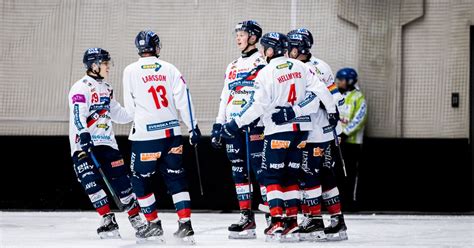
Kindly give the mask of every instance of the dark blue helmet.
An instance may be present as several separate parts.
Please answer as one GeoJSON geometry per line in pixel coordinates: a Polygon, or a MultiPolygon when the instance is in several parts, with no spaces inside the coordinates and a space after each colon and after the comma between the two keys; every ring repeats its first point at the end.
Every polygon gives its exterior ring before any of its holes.
{"type": "Polygon", "coordinates": [[[312,35],[310,31],[308,29],[304,28],[298,28],[300,29],[296,29],[289,32],[288,35],[293,34],[299,34],[303,36],[307,37],[310,43],[310,49],[313,44],[314,44],[314,40],[312,35]]]}
{"type": "Polygon", "coordinates": [[[288,45],[289,43],[288,49],[290,52],[293,48],[297,48],[299,54],[309,54],[310,52],[311,44],[308,38],[308,37],[305,36],[297,33],[291,33],[291,31],[288,35],[288,45]]]}
{"type": "Polygon", "coordinates": [[[87,70],[91,70],[93,64],[97,64],[98,66],[104,61],[110,61],[111,59],[109,52],[104,49],[100,48],[90,48],[85,51],[83,58],[83,63],[85,67],[87,70]]]}
{"type": "Polygon", "coordinates": [[[271,33],[266,33],[261,39],[260,43],[265,49],[269,48],[273,49],[275,54],[277,55],[281,55],[285,53],[285,52],[288,48],[288,37],[284,34],[276,32],[269,32],[271,33]]]}
{"type": "Polygon", "coordinates": [[[262,29],[258,23],[256,21],[252,20],[247,20],[249,21],[244,21],[237,24],[235,28],[235,32],[241,31],[245,31],[249,33],[251,35],[255,35],[257,38],[257,43],[262,36],[262,29]]]}
{"type": "Polygon", "coordinates": [[[341,68],[336,74],[336,79],[345,79],[348,85],[349,86],[353,86],[357,83],[358,79],[358,75],[356,71],[352,68],[341,68]]]}
{"type": "Polygon", "coordinates": [[[160,40],[157,34],[150,30],[143,30],[145,31],[140,31],[137,35],[135,40],[135,44],[138,50],[138,54],[141,55],[144,53],[156,53],[156,48],[160,49],[161,45],[160,40]]]}

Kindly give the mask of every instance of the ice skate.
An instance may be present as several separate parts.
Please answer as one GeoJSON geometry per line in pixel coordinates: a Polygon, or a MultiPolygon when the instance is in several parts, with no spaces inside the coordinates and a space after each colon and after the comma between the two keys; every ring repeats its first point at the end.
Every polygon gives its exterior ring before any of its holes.
{"type": "Polygon", "coordinates": [[[301,224],[299,227],[300,236],[300,240],[303,241],[322,241],[326,239],[326,236],[324,230],[324,223],[322,217],[323,216],[308,216],[301,224]]]}
{"type": "Polygon", "coordinates": [[[255,233],[256,226],[254,214],[251,210],[243,210],[241,213],[240,219],[238,223],[233,224],[228,228],[229,232],[229,234],[228,238],[231,239],[255,239],[256,237],[256,231],[255,233]]]}
{"type": "Polygon", "coordinates": [[[173,234],[175,238],[180,239],[178,240],[185,244],[194,245],[195,243],[194,236],[194,232],[190,220],[186,220],[188,221],[178,221],[178,230],[173,234]]]}
{"type": "Polygon", "coordinates": [[[297,217],[286,217],[288,218],[284,218],[284,229],[282,233],[280,242],[299,242],[300,238],[299,233],[299,227],[297,223],[297,217]]]}
{"type": "Polygon", "coordinates": [[[284,229],[283,224],[282,218],[280,217],[272,217],[272,222],[270,226],[266,228],[264,232],[266,236],[265,242],[279,242],[281,238],[281,235],[284,229]]]}
{"type": "Polygon", "coordinates": [[[137,231],[135,235],[136,235],[137,239],[137,244],[148,243],[165,243],[165,241],[163,235],[163,231],[162,227],[161,222],[159,219],[156,223],[154,222],[149,222],[143,227],[138,230],[137,231]]]}
{"type": "Polygon", "coordinates": [[[102,216],[101,224],[97,230],[98,234],[101,239],[120,239],[121,237],[118,229],[119,229],[118,225],[115,219],[115,215],[113,213],[109,213],[102,216]]]}
{"type": "Polygon", "coordinates": [[[345,224],[344,218],[342,214],[337,215],[331,216],[331,221],[330,225],[326,228],[325,227],[324,232],[328,241],[337,241],[346,240],[348,239],[347,232],[346,233],[347,228],[345,224]]]}
{"type": "Polygon", "coordinates": [[[137,231],[142,228],[144,228],[146,227],[146,223],[142,221],[142,220],[139,214],[135,214],[137,215],[130,216],[128,217],[129,221],[134,229],[137,231]]]}

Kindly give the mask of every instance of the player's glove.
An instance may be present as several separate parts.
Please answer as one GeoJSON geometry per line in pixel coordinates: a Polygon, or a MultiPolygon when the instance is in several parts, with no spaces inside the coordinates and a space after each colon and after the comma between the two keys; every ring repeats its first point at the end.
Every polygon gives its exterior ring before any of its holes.
{"type": "Polygon", "coordinates": [[[275,113],[272,114],[272,120],[275,124],[280,125],[288,122],[292,120],[296,117],[295,113],[292,107],[291,106],[289,107],[275,107],[280,110],[279,111],[275,113]]]}
{"type": "Polygon", "coordinates": [[[329,113],[328,116],[328,120],[330,125],[334,128],[336,127],[340,118],[339,117],[339,113],[337,112],[335,113],[329,113]]]}
{"type": "Polygon", "coordinates": [[[199,128],[197,124],[194,129],[190,131],[189,143],[193,146],[197,145],[199,142],[201,137],[201,133],[199,128]]]}
{"type": "Polygon", "coordinates": [[[233,121],[227,123],[222,126],[221,137],[225,139],[230,139],[234,138],[237,134],[239,130],[239,128],[235,120],[231,120],[233,121]]]}
{"type": "Polygon", "coordinates": [[[79,135],[80,139],[80,145],[82,150],[87,153],[91,152],[91,150],[94,145],[89,132],[84,132],[79,135]]]}
{"type": "Polygon", "coordinates": [[[216,149],[220,149],[222,147],[221,136],[222,124],[216,123],[213,126],[213,128],[211,134],[211,143],[212,147],[216,149]]]}

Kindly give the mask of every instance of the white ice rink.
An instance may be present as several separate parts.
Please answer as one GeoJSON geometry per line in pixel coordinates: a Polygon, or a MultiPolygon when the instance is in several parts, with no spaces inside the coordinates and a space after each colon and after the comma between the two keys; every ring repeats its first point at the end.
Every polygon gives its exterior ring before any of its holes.
{"type": "MultiPolygon", "coordinates": [[[[474,216],[425,216],[403,215],[346,215],[346,221],[348,228],[349,241],[309,243],[285,244],[265,243],[263,233],[262,235],[265,220],[262,214],[257,214],[257,240],[227,240],[227,226],[238,219],[238,214],[194,213],[192,219],[197,243],[196,247],[297,247],[474,247],[474,216]]],[[[150,245],[139,245],[135,244],[134,234],[125,214],[117,213],[117,220],[120,226],[122,240],[100,240],[95,232],[99,222],[99,216],[94,212],[0,212],[0,248],[39,247],[65,248],[70,247],[84,248],[107,247],[118,247],[122,248],[135,247],[150,247],[150,245]]],[[[177,229],[176,215],[172,213],[160,213],[165,233],[166,245],[158,245],[162,247],[177,247],[181,245],[172,238],[172,233],[177,229]]]]}

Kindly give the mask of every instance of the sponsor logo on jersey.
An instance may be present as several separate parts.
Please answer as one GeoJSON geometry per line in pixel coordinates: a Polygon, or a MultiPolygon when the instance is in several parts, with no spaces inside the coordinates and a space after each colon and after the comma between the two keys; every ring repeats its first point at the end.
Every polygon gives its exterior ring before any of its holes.
{"type": "Polygon", "coordinates": [[[103,140],[103,141],[107,140],[107,141],[111,140],[111,136],[109,135],[94,135],[96,134],[92,135],[92,140],[96,141],[100,141],[103,140]]]}
{"type": "Polygon", "coordinates": [[[232,171],[235,172],[239,172],[237,173],[241,172],[239,173],[243,172],[243,167],[239,166],[232,166],[232,171]]]}
{"type": "Polygon", "coordinates": [[[317,147],[313,149],[313,156],[316,157],[322,157],[324,154],[324,149],[320,148],[321,147],[317,147]]]}
{"type": "Polygon", "coordinates": [[[238,95],[249,95],[254,94],[254,91],[244,90],[234,90],[236,91],[231,91],[230,94],[231,96],[238,95]]]}
{"type": "Polygon", "coordinates": [[[231,82],[228,86],[229,90],[233,90],[240,86],[245,87],[243,86],[253,87],[254,85],[254,81],[244,80],[238,80],[231,82]]]}
{"type": "Polygon", "coordinates": [[[269,166],[269,168],[274,169],[280,169],[284,168],[284,165],[286,164],[282,163],[270,163],[269,166]]]}
{"type": "Polygon", "coordinates": [[[102,128],[106,130],[106,131],[111,127],[109,125],[105,124],[97,124],[97,128],[102,128]]]}
{"type": "Polygon", "coordinates": [[[240,100],[233,100],[232,103],[234,105],[241,105],[239,106],[244,107],[247,103],[248,102],[244,99],[240,100]]]}
{"type": "Polygon", "coordinates": [[[91,105],[89,109],[89,111],[100,110],[104,109],[108,111],[110,111],[110,105],[108,104],[93,104],[95,105],[91,105]]]}
{"type": "Polygon", "coordinates": [[[154,131],[171,128],[174,127],[179,127],[179,121],[177,120],[170,120],[172,121],[163,122],[159,123],[149,124],[145,127],[147,127],[147,131],[154,131]]]}
{"type": "Polygon", "coordinates": [[[330,125],[323,127],[323,132],[324,134],[329,133],[333,131],[333,127],[330,125]]]}
{"type": "Polygon", "coordinates": [[[301,78],[302,77],[300,72],[293,72],[291,73],[285,74],[277,78],[277,79],[279,83],[283,83],[290,80],[297,78],[301,78]]]}
{"type": "Polygon", "coordinates": [[[83,163],[82,163],[78,166],[76,168],[78,174],[80,174],[87,170],[92,168],[92,165],[90,165],[86,162],[85,162],[83,163]]]}
{"type": "Polygon", "coordinates": [[[89,182],[91,183],[87,183],[85,187],[86,191],[87,190],[93,187],[97,186],[95,182],[89,182]]]}
{"type": "Polygon", "coordinates": [[[167,80],[166,75],[159,75],[153,74],[155,75],[147,75],[143,77],[142,76],[142,81],[145,83],[152,82],[165,81],[167,80]]]}
{"type": "MultiPolygon", "coordinates": [[[[101,96],[100,99],[100,103],[101,101],[104,105],[107,104],[107,105],[110,104],[110,97],[106,96],[101,96]]],[[[105,92],[104,94],[106,94],[105,92]]]]}
{"type": "Polygon", "coordinates": [[[161,152],[156,152],[154,153],[140,153],[140,161],[144,162],[155,161],[161,157],[161,152]]]}
{"type": "Polygon", "coordinates": [[[287,63],[281,64],[276,66],[277,69],[281,69],[288,68],[291,70],[293,66],[293,63],[289,61],[285,62],[287,63]]]}
{"type": "Polygon", "coordinates": [[[290,141],[284,140],[271,140],[271,149],[286,149],[290,147],[290,141]]]}
{"type": "Polygon", "coordinates": [[[227,153],[237,153],[241,150],[239,149],[235,149],[233,145],[234,144],[228,144],[227,143],[226,148],[227,153]]]}
{"type": "Polygon", "coordinates": [[[124,161],[125,160],[121,159],[119,160],[118,160],[111,162],[111,166],[114,167],[118,167],[124,165],[124,161]]]}
{"type": "Polygon", "coordinates": [[[154,64],[142,65],[141,68],[146,70],[147,69],[154,69],[155,71],[156,72],[160,70],[162,66],[161,65],[161,64],[155,62],[154,64]]]}
{"type": "Polygon", "coordinates": [[[245,162],[241,159],[233,159],[229,161],[232,163],[238,163],[245,162]]]}
{"type": "Polygon", "coordinates": [[[85,103],[86,101],[86,99],[84,95],[82,94],[76,94],[72,96],[72,102],[73,104],[78,103],[85,103]]]}
{"type": "Polygon", "coordinates": [[[251,140],[249,141],[257,141],[262,140],[264,139],[264,135],[262,134],[252,134],[254,135],[250,135],[249,139],[251,140]]]}
{"type": "Polygon", "coordinates": [[[263,152],[259,152],[255,153],[252,153],[250,154],[252,159],[258,158],[262,158],[263,156],[263,152]]]}
{"type": "Polygon", "coordinates": [[[79,131],[83,129],[84,129],[84,128],[80,120],[79,106],[80,105],[76,104],[75,103],[73,112],[74,114],[74,123],[76,127],[79,131]]]}
{"type": "Polygon", "coordinates": [[[306,122],[311,122],[311,117],[309,116],[300,116],[302,117],[298,117],[292,120],[293,123],[299,122],[297,123],[306,122]]]}
{"type": "Polygon", "coordinates": [[[299,169],[300,167],[300,163],[292,162],[291,161],[288,165],[288,167],[295,169],[299,169]]]}
{"type": "Polygon", "coordinates": [[[172,174],[180,174],[184,172],[184,168],[183,170],[182,168],[177,170],[167,169],[167,173],[172,174]]]}
{"type": "Polygon", "coordinates": [[[305,141],[301,141],[303,142],[300,142],[297,146],[298,149],[302,149],[306,147],[307,142],[305,141]]]}
{"type": "Polygon", "coordinates": [[[181,146],[171,148],[169,152],[167,153],[172,154],[182,154],[183,152],[183,145],[179,145],[181,146]]]}

